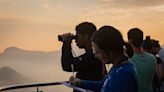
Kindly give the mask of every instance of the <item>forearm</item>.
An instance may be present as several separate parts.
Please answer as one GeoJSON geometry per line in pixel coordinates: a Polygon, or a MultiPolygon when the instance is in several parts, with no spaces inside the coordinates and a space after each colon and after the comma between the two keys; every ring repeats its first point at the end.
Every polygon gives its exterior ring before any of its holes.
{"type": "Polygon", "coordinates": [[[73,61],[74,58],[71,51],[71,43],[69,42],[64,42],[62,48],[62,54],[61,59],[62,67],[64,71],[70,71],[71,73],[71,65],[73,61]]]}

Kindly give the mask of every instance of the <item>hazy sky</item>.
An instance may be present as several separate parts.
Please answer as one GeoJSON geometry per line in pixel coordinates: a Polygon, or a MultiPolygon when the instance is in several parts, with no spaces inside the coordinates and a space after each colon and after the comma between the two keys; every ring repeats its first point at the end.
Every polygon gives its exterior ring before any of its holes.
{"type": "Polygon", "coordinates": [[[14,46],[25,49],[30,50],[40,50],[45,51],[60,50],[61,46],[61,43],[57,41],[57,35],[69,32],[75,33],[73,28],[79,23],[85,21],[89,21],[94,23],[98,28],[104,25],[111,25],[115,27],[121,31],[126,41],[126,34],[129,29],[133,27],[138,27],[144,31],[145,35],[149,35],[153,38],[160,40],[160,44],[164,44],[164,4],[164,0],[0,0],[0,41],[1,43],[0,48],[0,52],[3,52],[6,47],[14,46]]]}

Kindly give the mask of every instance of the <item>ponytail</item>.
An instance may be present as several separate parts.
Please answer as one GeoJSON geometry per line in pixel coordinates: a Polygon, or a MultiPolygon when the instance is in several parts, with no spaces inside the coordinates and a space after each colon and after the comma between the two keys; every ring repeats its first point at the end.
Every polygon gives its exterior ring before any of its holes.
{"type": "Polygon", "coordinates": [[[125,48],[125,52],[130,59],[132,57],[134,52],[132,46],[131,47],[130,43],[126,42],[124,44],[125,48]]]}

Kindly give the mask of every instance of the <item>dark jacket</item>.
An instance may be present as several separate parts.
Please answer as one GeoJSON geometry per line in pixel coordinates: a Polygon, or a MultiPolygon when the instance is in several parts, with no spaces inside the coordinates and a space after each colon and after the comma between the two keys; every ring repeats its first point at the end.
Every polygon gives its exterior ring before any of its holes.
{"type": "Polygon", "coordinates": [[[74,71],[77,72],[76,75],[77,78],[85,80],[99,80],[103,79],[103,74],[102,76],[103,65],[99,59],[98,61],[97,57],[96,59],[92,51],[92,49],[86,51],[86,53],[78,57],[73,57],[71,49],[71,44],[66,42],[63,43],[62,52],[62,56],[61,61],[63,70],[68,72],[72,72],[71,65],[72,63],[74,67],[74,71]]]}

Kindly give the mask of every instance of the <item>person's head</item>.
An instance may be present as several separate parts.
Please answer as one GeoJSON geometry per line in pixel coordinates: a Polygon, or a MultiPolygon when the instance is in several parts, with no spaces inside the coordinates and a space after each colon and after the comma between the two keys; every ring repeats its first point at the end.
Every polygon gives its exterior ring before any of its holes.
{"type": "Polygon", "coordinates": [[[143,50],[149,53],[152,53],[152,42],[150,38],[150,36],[146,36],[146,38],[143,42],[143,46],[142,44],[143,48],[143,50]]]}
{"type": "Polygon", "coordinates": [[[89,22],[83,22],[79,24],[78,24],[75,29],[76,30],[76,34],[77,38],[76,39],[76,43],[79,48],[85,48],[86,45],[91,44],[90,39],[94,31],[95,32],[97,30],[95,25],[93,23],[89,22]]]}
{"type": "Polygon", "coordinates": [[[93,50],[95,51],[94,53],[96,57],[98,57],[102,62],[102,63],[106,64],[107,63],[114,63],[111,60],[115,57],[113,56],[118,56],[123,55],[124,51],[123,47],[124,43],[124,41],[121,34],[118,30],[111,26],[105,26],[101,27],[98,31],[94,32],[94,34],[93,34],[91,39],[92,43],[93,50]]]}
{"type": "Polygon", "coordinates": [[[143,34],[142,30],[141,30],[138,28],[133,28],[129,30],[128,33],[128,39],[129,41],[134,47],[141,48],[143,41],[143,34]]]}
{"type": "Polygon", "coordinates": [[[151,40],[152,42],[152,54],[156,55],[156,53],[157,55],[160,49],[161,48],[158,40],[151,39],[153,40],[151,40]]]}

